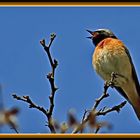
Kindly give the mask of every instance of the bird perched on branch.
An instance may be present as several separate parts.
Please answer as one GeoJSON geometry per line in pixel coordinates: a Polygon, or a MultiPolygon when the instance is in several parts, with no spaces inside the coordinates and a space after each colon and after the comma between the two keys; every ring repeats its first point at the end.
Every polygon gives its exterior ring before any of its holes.
{"type": "Polygon", "coordinates": [[[113,80],[114,86],[114,88],[131,104],[139,120],[140,120],[140,87],[138,79],[134,65],[132,61],[132,59],[128,50],[122,41],[121,41],[115,36],[113,32],[108,29],[99,29],[95,31],[86,30],[91,34],[91,37],[87,37],[90,38],[95,46],[95,50],[93,54],[92,62],[93,66],[96,71],[103,79],[103,80],[108,81],[111,79],[111,75],[112,73],[116,73],[116,76],[114,82],[113,80]]]}

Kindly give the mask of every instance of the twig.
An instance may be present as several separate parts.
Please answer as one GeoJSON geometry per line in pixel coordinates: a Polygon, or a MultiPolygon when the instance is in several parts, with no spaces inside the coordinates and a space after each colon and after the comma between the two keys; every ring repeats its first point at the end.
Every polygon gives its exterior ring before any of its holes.
{"type": "Polygon", "coordinates": [[[16,121],[15,121],[17,113],[19,112],[19,110],[16,106],[15,108],[13,108],[9,110],[5,110],[5,109],[2,111],[1,111],[5,117],[5,121],[3,121],[7,123],[5,124],[8,124],[12,130],[13,129],[16,133],[19,133],[16,121]]]}
{"type": "Polygon", "coordinates": [[[109,81],[105,81],[104,86],[104,90],[102,95],[100,95],[102,96],[97,99],[96,100],[94,105],[92,109],[93,110],[95,111],[98,106],[103,99],[109,97],[109,93],[108,95],[107,91],[109,87],[113,87],[114,85],[114,83],[113,82],[116,77],[116,73],[112,72],[111,75],[111,80],[109,81]]]}
{"type": "Polygon", "coordinates": [[[99,129],[100,131],[101,126],[100,125],[96,128],[95,133],[95,134],[98,133],[99,129]]]}
{"type": "Polygon", "coordinates": [[[25,102],[29,104],[29,108],[35,108],[40,111],[47,116],[47,112],[44,108],[37,105],[31,100],[29,96],[25,96],[21,97],[16,95],[16,94],[11,95],[14,97],[12,98],[14,98],[21,101],[25,102]]]}
{"type": "Polygon", "coordinates": [[[14,124],[10,121],[9,124],[11,126],[11,130],[12,128],[18,135],[19,132],[14,124]]]}
{"type": "Polygon", "coordinates": [[[100,111],[96,112],[96,116],[105,115],[110,112],[115,111],[119,113],[121,108],[123,108],[127,102],[128,101],[126,101],[122,102],[122,103],[111,108],[107,109],[104,111],[100,111]]]}
{"type": "Polygon", "coordinates": [[[48,45],[46,45],[45,40],[46,39],[41,40],[40,43],[43,47],[49,59],[49,60],[51,67],[51,71],[47,76],[48,79],[51,87],[51,93],[49,97],[50,104],[49,109],[46,110],[45,108],[39,106],[34,103],[33,102],[30,98],[29,96],[25,96],[21,97],[16,95],[16,94],[13,95],[13,99],[14,98],[21,101],[25,102],[29,104],[29,108],[35,108],[40,111],[46,116],[48,120],[48,124],[47,125],[49,128],[51,132],[52,133],[56,133],[55,127],[54,127],[52,115],[54,108],[54,99],[55,93],[58,88],[55,85],[54,79],[55,77],[55,71],[58,64],[57,60],[52,58],[50,51],[51,46],[56,36],[55,34],[51,34],[51,36],[50,41],[48,45]]]}
{"type": "MultiPolygon", "coordinates": [[[[29,96],[25,96],[21,97],[16,95],[16,94],[11,95],[14,97],[12,98],[14,98],[21,101],[25,102],[29,104],[29,108],[34,108],[40,111],[48,118],[48,110],[44,109],[44,108],[37,105],[31,100],[29,96]]],[[[52,122],[51,120],[48,124],[48,126],[53,134],[54,132],[55,134],[55,130],[53,126],[52,122]]]]}
{"type": "Polygon", "coordinates": [[[58,65],[58,61],[55,59],[53,60],[50,52],[50,48],[52,44],[52,43],[54,40],[56,36],[55,34],[51,34],[50,42],[49,45],[46,45],[45,41],[44,39],[40,41],[40,43],[44,48],[44,49],[48,56],[51,66],[52,70],[47,76],[48,79],[50,83],[51,89],[51,93],[49,97],[50,102],[50,106],[47,112],[48,121],[48,125],[52,127],[53,127],[53,133],[55,132],[55,128],[52,124],[52,115],[54,107],[54,99],[55,93],[58,88],[56,87],[54,82],[55,74],[55,70],[58,65]]]}
{"type": "Polygon", "coordinates": [[[46,46],[45,39],[41,40],[40,43],[44,48],[44,50],[45,50],[47,54],[51,65],[52,71],[52,77],[54,77],[55,71],[56,68],[58,64],[57,60],[54,59],[53,61],[50,51],[50,48],[52,44],[52,43],[54,40],[56,36],[55,34],[51,34],[50,42],[48,46],[47,44],[46,46]]]}
{"type": "Polygon", "coordinates": [[[96,109],[100,103],[103,99],[109,97],[109,94],[105,93],[104,93],[101,95],[102,96],[97,99],[96,100],[94,105],[92,109],[92,110],[96,110],[96,109]]]}
{"type": "Polygon", "coordinates": [[[96,133],[94,134],[98,133],[101,128],[107,126],[105,127],[109,127],[108,128],[112,126],[106,122],[100,122],[96,124],[95,127],[96,128],[94,133],[96,133]]]}
{"type": "MultiPolygon", "coordinates": [[[[72,133],[78,133],[89,120],[90,116],[91,113],[95,113],[95,116],[104,115],[113,111],[115,111],[119,112],[122,107],[126,104],[126,101],[125,101],[118,105],[111,108],[112,109],[108,109],[104,111],[98,110],[100,111],[97,112],[96,110],[101,101],[105,98],[109,97],[109,94],[107,92],[108,88],[111,87],[113,88],[114,87],[114,83],[113,82],[116,77],[116,73],[113,72],[111,75],[111,80],[107,82],[105,82],[104,86],[104,90],[102,95],[97,99],[96,99],[95,103],[92,108],[90,113],[86,116],[86,112],[87,114],[86,110],[83,116],[81,124],[79,124],[77,128],[75,130],[74,129],[72,133]]],[[[97,127],[96,131],[95,129],[95,133],[97,133],[99,131],[100,127],[97,127]]],[[[104,110],[106,108],[102,109],[104,110]]]]}
{"type": "Polygon", "coordinates": [[[89,111],[90,110],[85,110],[85,111],[82,118],[82,122],[83,122],[86,116],[86,115],[89,111]]]}
{"type": "MultiPolygon", "coordinates": [[[[84,124],[84,121],[86,117],[86,114],[90,111],[85,109],[85,111],[82,118],[81,124],[82,124],[84,124]]],[[[83,125],[82,126],[81,131],[80,129],[80,133],[83,133],[83,129],[82,129],[83,127],[84,129],[83,125]]]]}
{"type": "MultiPolygon", "coordinates": [[[[97,99],[96,99],[95,103],[92,108],[91,112],[95,112],[95,110],[101,101],[105,98],[109,96],[110,95],[106,93],[108,88],[109,88],[109,86],[107,82],[105,82],[104,87],[104,91],[102,95],[97,99]]],[[[78,133],[88,121],[90,116],[90,112],[87,116],[88,117],[85,117],[87,112],[85,112],[82,118],[82,121],[80,125],[79,123],[79,126],[71,133],[78,133]]]]}

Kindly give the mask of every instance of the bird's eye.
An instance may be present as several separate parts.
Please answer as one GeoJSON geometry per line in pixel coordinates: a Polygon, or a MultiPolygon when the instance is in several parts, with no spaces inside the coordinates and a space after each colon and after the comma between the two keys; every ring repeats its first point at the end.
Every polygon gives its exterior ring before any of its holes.
{"type": "Polygon", "coordinates": [[[94,38],[95,38],[101,33],[97,32],[94,32],[93,37],[94,38]]]}

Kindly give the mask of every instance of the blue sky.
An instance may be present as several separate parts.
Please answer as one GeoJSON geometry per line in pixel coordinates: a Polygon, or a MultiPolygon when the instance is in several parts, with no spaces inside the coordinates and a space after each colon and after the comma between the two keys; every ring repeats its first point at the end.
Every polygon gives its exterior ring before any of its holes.
{"type": "MultiPolygon", "coordinates": [[[[49,42],[49,37],[52,32],[56,32],[57,36],[53,44],[51,51],[53,56],[58,60],[59,64],[56,73],[56,84],[59,88],[55,97],[55,103],[54,118],[60,122],[67,121],[67,112],[71,109],[75,109],[77,118],[81,119],[85,109],[90,109],[92,106],[96,98],[100,96],[103,90],[103,81],[96,73],[92,67],[92,54],[95,48],[90,40],[85,38],[89,35],[86,31],[86,29],[93,30],[100,28],[109,28],[115,33],[117,37],[123,41],[128,48],[132,57],[134,65],[135,65],[138,77],[140,80],[140,46],[139,38],[140,40],[140,7],[83,7],[68,7],[0,7],[0,54],[0,82],[3,86],[3,92],[4,104],[6,108],[10,108],[16,106],[20,107],[20,112],[18,116],[19,127],[21,133],[49,133],[48,129],[45,125],[46,118],[43,114],[34,109],[29,109],[25,103],[14,100],[11,95],[15,93],[19,95],[29,95],[37,104],[47,108],[49,105],[48,97],[50,93],[50,86],[45,76],[51,70],[47,56],[44,51],[39,42],[41,39],[46,38],[46,42],[49,42]]],[[[99,120],[106,121],[112,124],[113,130],[103,129],[100,130],[101,133],[140,133],[140,123],[137,119],[131,106],[127,103],[120,113],[113,112],[103,117],[100,117],[99,120]]],[[[125,100],[124,98],[113,89],[109,89],[110,97],[102,102],[101,106],[106,106],[110,107],[116,105],[125,100]]],[[[4,126],[0,131],[4,133],[15,133],[8,126],[4,126]]]]}

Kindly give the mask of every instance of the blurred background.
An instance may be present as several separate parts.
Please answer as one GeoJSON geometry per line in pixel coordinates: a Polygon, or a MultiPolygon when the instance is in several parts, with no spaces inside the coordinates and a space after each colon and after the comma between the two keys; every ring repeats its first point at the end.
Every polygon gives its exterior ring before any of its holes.
{"type": "MultiPolygon", "coordinates": [[[[59,123],[67,121],[67,114],[70,109],[74,109],[77,119],[81,120],[83,114],[85,109],[90,109],[93,105],[94,101],[102,94],[104,82],[96,73],[92,67],[92,54],[95,48],[91,41],[85,38],[89,35],[86,29],[93,30],[100,28],[108,28],[113,31],[118,38],[123,41],[128,48],[132,57],[134,65],[135,65],[138,77],[140,80],[140,40],[140,7],[118,7],[114,6],[110,7],[96,6],[84,7],[72,7],[68,6],[64,7],[53,7],[49,6],[39,7],[25,7],[21,6],[17,7],[4,7],[0,6],[0,16],[1,20],[0,25],[0,82],[2,90],[0,96],[0,101],[5,106],[1,108],[12,110],[12,108],[18,108],[19,111],[16,112],[16,121],[20,133],[50,133],[49,129],[45,125],[47,120],[43,114],[35,109],[29,109],[27,104],[13,99],[12,94],[15,93],[20,96],[27,95],[37,104],[46,108],[48,108],[49,104],[50,85],[46,77],[47,73],[50,72],[50,65],[47,56],[39,42],[41,39],[45,38],[48,45],[51,32],[55,32],[57,36],[52,45],[51,52],[53,57],[58,60],[59,64],[56,71],[56,84],[59,89],[56,93],[55,100],[54,117],[59,123]]],[[[98,118],[98,121],[106,121],[112,125],[112,129],[103,128],[98,132],[103,133],[140,133],[140,124],[131,106],[127,103],[120,113],[113,112],[105,116],[98,118]]],[[[120,103],[125,100],[125,99],[113,89],[109,89],[110,97],[104,100],[101,104],[99,108],[104,106],[111,107],[120,103]]],[[[0,128],[0,133],[16,133],[7,123],[0,128]]]]}

